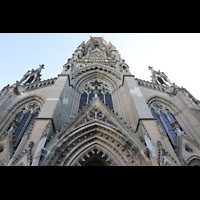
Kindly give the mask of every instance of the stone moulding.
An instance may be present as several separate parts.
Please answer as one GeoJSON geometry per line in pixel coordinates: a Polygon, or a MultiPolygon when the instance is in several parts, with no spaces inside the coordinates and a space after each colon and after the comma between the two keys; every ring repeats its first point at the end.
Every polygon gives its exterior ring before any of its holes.
{"type": "Polygon", "coordinates": [[[72,79],[74,79],[78,77],[80,75],[84,73],[89,71],[96,70],[103,71],[111,74],[117,78],[117,79],[121,80],[121,78],[120,74],[113,69],[104,65],[91,65],[80,69],[72,74],[72,79]]]}
{"type": "Polygon", "coordinates": [[[143,80],[136,78],[135,79],[138,83],[139,86],[146,87],[151,89],[158,90],[158,91],[166,93],[166,89],[167,87],[156,84],[148,81],[143,80]]]}
{"type": "Polygon", "coordinates": [[[23,99],[22,99],[14,104],[10,109],[9,108],[7,113],[5,113],[5,114],[2,118],[0,129],[0,141],[4,139],[7,135],[7,131],[6,130],[13,119],[13,115],[18,112],[21,111],[22,107],[27,104],[36,101],[34,102],[38,102],[42,108],[43,103],[44,105],[44,101],[41,97],[34,95],[32,96],[27,97],[23,99]]]}
{"type": "Polygon", "coordinates": [[[139,164],[145,165],[145,158],[143,158],[139,151],[139,147],[135,146],[134,141],[132,141],[125,135],[117,131],[110,127],[104,126],[96,122],[84,128],[80,128],[69,133],[66,132],[54,145],[51,150],[52,154],[48,161],[50,165],[78,165],[78,160],[80,160],[83,155],[79,153],[86,150],[89,144],[90,147],[92,143],[95,145],[99,145],[103,147],[103,149],[108,149],[112,153],[108,154],[112,157],[116,154],[121,161],[116,163],[119,165],[131,165],[135,163],[135,165],[141,165],[139,164]],[[77,159],[78,157],[79,155],[80,159],[77,159]]]}
{"type": "Polygon", "coordinates": [[[42,81],[31,84],[25,87],[25,92],[32,91],[33,90],[42,88],[53,85],[57,79],[58,78],[53,78],[49,79],[42,81]]]}

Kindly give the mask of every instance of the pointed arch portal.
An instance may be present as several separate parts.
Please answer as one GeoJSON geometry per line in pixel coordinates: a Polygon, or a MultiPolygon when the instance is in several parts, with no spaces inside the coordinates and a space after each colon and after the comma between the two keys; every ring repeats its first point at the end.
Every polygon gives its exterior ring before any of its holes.
{"type": "Polygon", "coordinates": [[[141,150],[135,145],[134,141],[130,140],[126,135],[115,129],[110,127],[105,124],[100,122],[95,121],[91,123],[80,127],[74,130],[69,133],[67,131],[59,140],[52,149],[49,157],[45,163],[48,165],[71,166],[121,166],[146,165],[145,159],[141,154],[141,150]]]}

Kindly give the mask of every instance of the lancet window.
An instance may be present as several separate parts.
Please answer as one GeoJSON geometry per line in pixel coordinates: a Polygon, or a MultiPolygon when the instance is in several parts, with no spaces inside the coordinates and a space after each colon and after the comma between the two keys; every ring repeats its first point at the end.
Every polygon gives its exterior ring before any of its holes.
{"type": "Polygon", "coordinates": [[[84,89],[82,91],[80,100],[79,109],[81,109],[91,100],[96,96],[97,97],[112,110],[113,110],[113,106],[111,93],[108,87],[105,83],[97,81],[92,81],[85,85],[84,89]]]}
{"type": "Polygon", "coordinates": [[[155,104],[151,105],[151,111],[154,118],[157,119],[158,122],[161,128],[165,134],[168,138],[173,148],[176,149],[177,147],[177,134],[175,128],[175,127],[179,126],[178,127],[182,132],[183,130],[182,128],[172,113],[165,105],[154,103],[155,104]]]}
{"type": "Polygon", "coordinates": [[[33,123],[34,119],[38,116],[41,108],[40,109],[40,104],[34,101],[35,102],[30,102],[22,107],[14,117],[7,129],[7,131],[9,134],[10,140],[10,142],[11,156],[17,148],[23,136],[28,129],[33,123]]]}

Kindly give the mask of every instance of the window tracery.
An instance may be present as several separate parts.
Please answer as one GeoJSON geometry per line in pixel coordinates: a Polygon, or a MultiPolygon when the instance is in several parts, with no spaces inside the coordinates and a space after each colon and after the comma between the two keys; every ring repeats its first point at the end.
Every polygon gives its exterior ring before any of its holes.
{"type": "Polygon", "coordinates": [[[35,101],[34,101],[26,104],[18,110],[14,117],[11,121],[7,129],[6,130],[9,135],[10,139],[10,150],[11,156],[13,155],[19,144],[22,138],[26,131],[28,131],[28,130],[33,123],[34,120],[39,114],[41,107],[39,103],[35,101]]]}
{"type": "Polygon", "coordinates": [[[153,103],[150,107],[153,117],[155,118],[163,131],[167,137],[168,137],[169,141],[174,149],[175,150],[177,149],[178,141],[178,136],[179,136],[177,132],[176,133],[177,128],[176,130],[177,126],[182,132],[183,130],[182,128],[170,110],[164,105],[160,103],[153,103]]]}
{"type": "Polygon", "coordinates": [[[91,100],[96,96],[97,97],[112,110],[113,110],[113,106],[111,92],[107,85],[107,84],[104,83],[96,80],[95,81],[91,81],[87,83],[82,91],[79,105],[79,109],[81,109],[91,100]]]}

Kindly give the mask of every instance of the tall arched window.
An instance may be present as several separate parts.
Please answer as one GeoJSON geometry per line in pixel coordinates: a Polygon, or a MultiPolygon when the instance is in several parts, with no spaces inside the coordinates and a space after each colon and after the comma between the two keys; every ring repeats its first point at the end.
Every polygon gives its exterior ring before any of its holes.
{"type": "Polygon", "coordinates": [[[112,97],[109,89],[107,85],[99,81],[95,80],[96,81],[89,82],[89,83],[85,85],[84,89],[82,91],[79,105],[79,109],[82,109],[86,104],[87,103],[94,98],[95,94],[96,93],[97,93],[97,97],[112,110],[113,110],[113,108],[112,97]]]}
{"type": "Polygon", "coordinates": [[[11,156],[13,155],[19,144],[22,138],[28,129],[33,123],[34,119],[38,116],[41,108],[41,106],[38,102],[34,101],[32,102],[30,102],[22,106],[14,116],[14,117],[10,123],[6,131],[8,132],[10,139],[10,150],[11,156]]]}
{"type": "Polygon", "coordinates": [[[84,91],[81,95],[80,104],[79,105],[79,109],[83,109],[81,108],[85,106],[87,102],[88,94],[85,92],[84,91]]]}
{"type": "Polygon", "coordinates": [[[113,110],[112,96],[111,95],[109,92],[106,92],[105,95],[105,99],[106,103],[111,110],[113,110]]]}
{"type": "Polygon", "coordinates": [[[158,122],[163,131],[166,135],[168,137],[169,141],[174,149],[176,150],[177,146],[177,134],[175,130],[175,125],[176,125],[180,128],[181,132],[183,130],[178,122],[174,116],[165,105],[163,105],[160,103],[153,103],[151,106],[151,111],[153,116],[158,122]]]}
{"type": "Polygon", "coordinates": [[[104,104],[104,94],[101,92],[99,92],[98,95],[99,99],[103,101],[104,104]]]}

